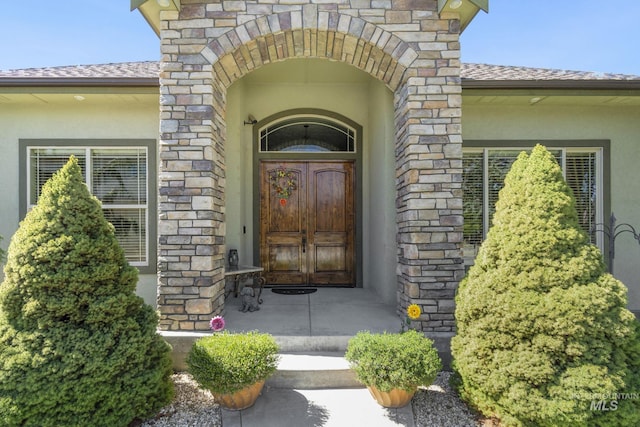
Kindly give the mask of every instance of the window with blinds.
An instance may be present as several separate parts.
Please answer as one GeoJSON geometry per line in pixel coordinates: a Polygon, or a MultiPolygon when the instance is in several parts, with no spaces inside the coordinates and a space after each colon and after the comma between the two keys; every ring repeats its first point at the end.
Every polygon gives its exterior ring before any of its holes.
{"type": "Polygon", "coordinates": [[[28,147],[29,168],[27,185],[29,208],[37,203],[43,184],[66,163],[72,154],[77,158],[89,189],[101,202],[106,219],[114,225],[115,233],[128,261],[134,266],[147,266],[149,261],[148,214],[148,183],[147,174],[148,162],[147,147],[28,147]]]}
{"type": "Polygon", "coordinates": [[[485,212],[484,205],[484,154],[475,152],[465,152],[463,156],[463,207],[464,229],[464,239],[465,245],[475,247],[480,245],[484,237],[484,216],[485,212]]]}
{"type": "MultiPolygon", "coordinates": [[[[604,215],[599,211],[598,204],[600,203],[598,194],[601,190],[601,174],[597,173],[599,159],[596,152],[567,152],[565,158],[564,173],[568,184],[572,190],[576,201],[576,207],[578,214],[578,219],[583,229],[589,232],[596,229],[595,225],[603,222],[604,215]]],[[[592,241],[596,243],[593,234],[592,241]]]]}
{"type": "MultiPolygon", "coordinates": [[[[520,148],[478,148],[463,150],[463,179],[464,255],[467,260],[471,260],[475,255],[491,224],[499,193],[504,185],[504,179],[520,152],[531,150],[520,148]]],[[[586,232],[590,233],[595,229],[595,225],[602,222],[603,212],[601,199],[602,183],[602,148],[575,148],[548,148],[563,169],[567,183],[574,193],[580,224],[586,232]]],[[[595,236],[591,236],[593,243],[598,243],[595,236]]]]}

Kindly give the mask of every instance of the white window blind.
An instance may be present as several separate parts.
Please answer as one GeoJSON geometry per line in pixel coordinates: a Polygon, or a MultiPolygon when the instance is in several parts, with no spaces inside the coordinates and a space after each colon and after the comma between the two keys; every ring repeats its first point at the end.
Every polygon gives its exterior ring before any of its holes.
{"type": "MultiPolygon", "coordinates": [[[[599,178],[597,157],[595,152],[567,152],[565,162],[565,176],[568,183],[574,194],[576,201],[576,207],[578,214],[578,219],[583,229],[589,232],[595,229],[595,224],[602,222],[602,216],[598,216],[598,206],[600,202],[599,194],[601,187],[598,182],[599,178]]],[[[592,232],[592,242],[596,244],[595,239],[592,232]]]]}
{"type": "Polygon", "coordinates": [[[36,204],[44,183],[50,179],[54,173],[64,166],[68,162],[70,155],[75,155],[82,171],[86,176],[86,150],[82,149],[39,148],[30,150],[29,159],[29,198],[29,208],[36,204]]]}
{"type": "Polygon", "coordinates": [[[143,147],[81,147],[29,147],[28,197],[30,208],[37,203],[43,185],[54,173],[67,163],[71,154],[76,156],[88,186],[93,194],[101,201],[106,219],[114,225],[115,233],[128,261],[133,265],[141,266],[148,265],[148,210],[147,149],[143,147]]]}
{"type": "MultiPolygon", "coordinates": [[[[465,258],[473,257],[491,225],[496,203],[500,192],[504,185],[504,179],[520,152],[531,150],[520,148],[479,148],[464,150],[463,163],[463,205],[465,258]]],[[[563,169],[568,184],[575,195],[580,224],[588,234],[595,228],[595,224],[602,222],[603,214],[599,195],[602,187],[601,150],[597,148],[558,148],[549,149],[563,169]]],[[[591,240],[596,243],[595,236],[591,240]]]]}
{"type": "Polygon", "coordinates": [[[488,224],[485,224],[486,231],[492,223],[495,210],[495,206],[498,200],[500,190],[504,187],[504,180],[512,165],[519,154],[519,151],[513,150],[488,150],[486,154],[488,158],[487,166],[488,168],[488,175],[486,179],[488,180],[487,192],[488,200],[488,224]]]}
{"type": "Polygon", "coordinates": [[[465,152],[463,158],[463,193],[464,237],[465,243],[473,246],[481,244],[484,234],[484,216],[485,212],[484,203],[484,152],[465,152]]]}

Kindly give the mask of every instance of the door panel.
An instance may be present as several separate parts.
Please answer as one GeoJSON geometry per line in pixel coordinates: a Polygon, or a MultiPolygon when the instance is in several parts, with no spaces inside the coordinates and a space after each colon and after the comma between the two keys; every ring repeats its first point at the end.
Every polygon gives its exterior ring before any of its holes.
{"type": "Polygon", "coordinates": [[[306,163],[271,163],[263,162],[261,166],[261,251],[261,264],[265,270],[265,277],[268,283],[291,284],[299,284],[306,280],[307,272],[303,243],[305,235],[307,205],[306,194],[306,163]],[[277,176],[282,169],[292,176],[282,178],[277,176]],[[286,186],[288,179],[295,183],[295,189],[286,186]],[[282,182],[285,186],[278,192],[277,188],[282,182]]]}
{"type": "Polygon", "coordinates": [[[346,260],[345,251],[343,246],[322,246],[316,245],[315,252],[316,256],[315,263],[315,269],[316,273],[322,272],[341,271],[346,270],[346,260]]]}
{"type": "Polygon", "coordinates": [[[354,215],[353,191],[354,185],[353,162],[328,162],[326,163],[310,163],[308,172],[309,212],[309,248],[311,261],[309,271],[309,282],[317,284],[343,284],[354,285],[354,215]]]}
{"type": "Polygon", "coordinates": [[[267,211],[268,217],[268,226],[267,231],[269,234],[278,233],[301,233],[305,219],[306,211],[306,198],[301,196],[305,191],[305,183],[302,177],[306,174],[306,165],[297,165],[286,163],[271,166],[277,166],[266,169],[265,184],[270,191],[266,195],[269,208],[267,211]],[[290,179],[296,186],[296,190],[282,190],[288,192],[285,204],[281,202],[281,197],[274,191],[274,184],[270,179],[281,167],[285,169],[291,174],[291,178],[284,178],[284,180],[290,179]]]}
{"type": "Polygon", "coordinates": [[[345,199],[347,195],[345,194],[346,172],[325,169],[321,170],[316,170],[312,165],[311,170],[312,185],[311,188],[312,206],[310,206],[317,214],[315,217],[315,232],[346,232],[346,208],[345,199]]]}
{"type": "Polygon", "coordinates": [[[261,163],[260,244],[260,258],[268,284],[317,285],[328,284],[355,285],[354,206],[354,179],[353,162],[334,161],[328,162],[275,162],[265,161],[261,163]]]}

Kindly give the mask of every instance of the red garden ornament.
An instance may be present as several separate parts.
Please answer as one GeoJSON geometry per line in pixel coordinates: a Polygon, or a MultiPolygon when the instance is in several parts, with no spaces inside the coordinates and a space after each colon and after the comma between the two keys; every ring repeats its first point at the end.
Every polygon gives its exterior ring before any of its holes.
{"type": "Polygon", "coordinates": [[[280,205],[284,207],[287,203],[287,200],[297,188],[297,182],[294,170],[285,169],[284,167],[280,167],[269,172],[269,176],[272,187],[279,199],[280,205]]]}

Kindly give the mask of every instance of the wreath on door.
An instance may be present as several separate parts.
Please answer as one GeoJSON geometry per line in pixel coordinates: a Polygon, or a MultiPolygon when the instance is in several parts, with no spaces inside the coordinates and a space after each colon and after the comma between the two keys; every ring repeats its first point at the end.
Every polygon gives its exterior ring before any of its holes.
{"type": "Polygon", "coordinates": [[[270,179],[272,187],[279,199],[280,205],[285,206],[288,199],[297,188],[297,181],[294,171],[283,167],[280,167],[269,172],[270,179]]]}

